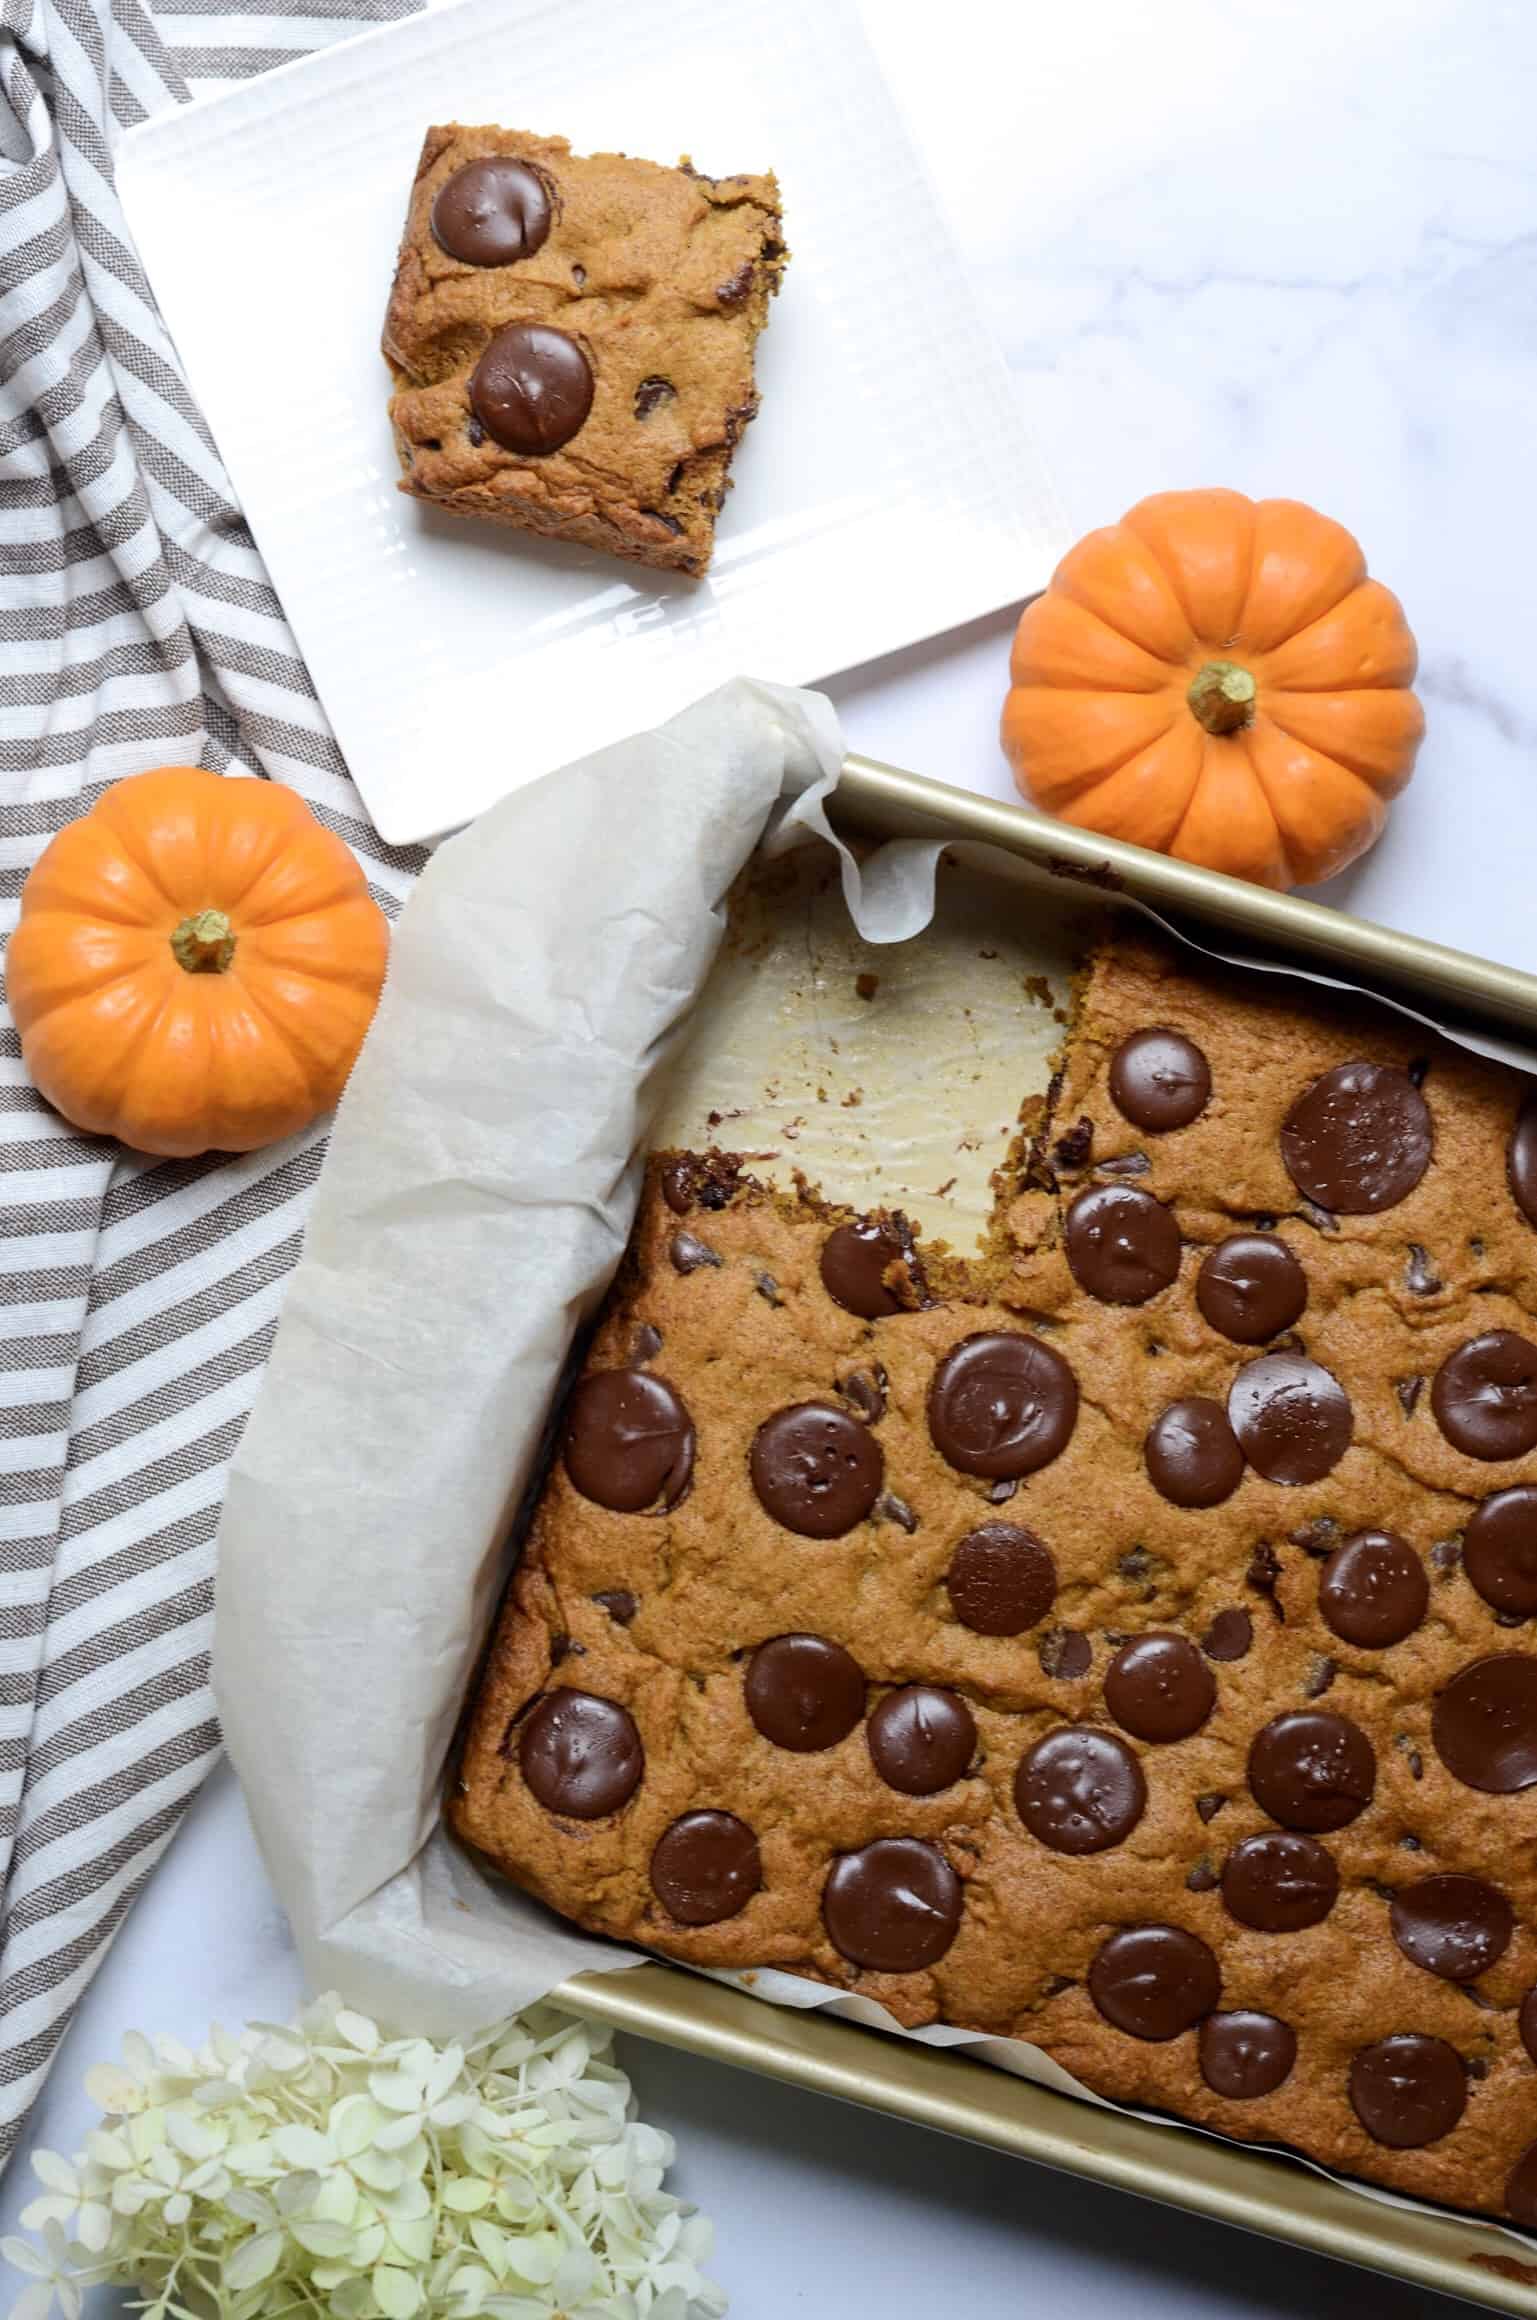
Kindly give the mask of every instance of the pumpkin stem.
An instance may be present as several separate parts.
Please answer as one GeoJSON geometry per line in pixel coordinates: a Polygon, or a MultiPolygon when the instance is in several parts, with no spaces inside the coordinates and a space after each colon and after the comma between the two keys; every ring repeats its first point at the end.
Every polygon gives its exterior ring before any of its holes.
{"type": "Polygon", "coordinates": [[[236,948],[236,939],[228,916],[218,909],[206,909],[182,920],[169,937],[171,950],[181,967],[189,973],[223,973],[229,968],[236,948]]]}
{"type": "Polygon", "coordinates": [[[1249,670],[1228,661],[1214,660],[1203,665],[1187,688],[1187,700],[1192,712],[1206,731],[1214,735],[1230,734],[1252,722],[1256,697],[1255,679],[1249,670]]]}

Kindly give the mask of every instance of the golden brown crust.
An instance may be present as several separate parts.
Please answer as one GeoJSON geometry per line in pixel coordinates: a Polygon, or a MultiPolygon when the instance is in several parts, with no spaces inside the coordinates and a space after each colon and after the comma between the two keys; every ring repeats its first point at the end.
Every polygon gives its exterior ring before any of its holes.
{"type": "Polygon", "coordinates": [[[786,263],[777,185],[772,174],[715,179],[621,155],[575,156],[564,139],[452,124],[428,130],[414,184],[382,336],[395,384],[390,410],[403,472],[401,490],[444,509],[605,550],[651,566],[699,574],[707,568],[735,445],[757,407],[752,354],[786,263]],[[541,458],[519,458],[470,425],[469,376],[494,332],[513,320],[553,325],[581,341],[594,367],[592,414],[566,446],[541,458]],[[491,155],[511,155],[535,167],[556,192],[554,221],[544,246],[512,266],[474,267],[448,256],[430,231],[431,206],[444,182],[466,163],[491,155]],[[671,391],[637,417],[637,390],[663,380],[671,391]]]}
{"type": "Polygon", "coordinates": [[[1488,1795],[1451,1777],[1431,1735],[1432,1703],[1453,1673],[1481,1655],[1531,1651],[1531,1626],[1504,1626],[1462,1570],[1458,1543],[1476,1501],[1537,1473],[1537,1456],[1484,1463],[1453,1447],[1436,1424],[1429,1383],[1444,1356],[1480,1330],[1537,1333],[1537,1237],[1510,1195],[1505,1158],[1521,1082],[1382,1011],[1187,962],[1144,940],[1116,937],[1084,977],[1052,1114],[1036,1143],[1036,1182],[1000,1188],[1000,1229],[960,1301],[864,1322],[830,1299],[818,1269],[829,1226],[848,1212],[743,1184],[728,1167],[680,1217],[653,1163],[629,1261],[594,1340],[588,1370],[642,1363],[682,1393],[698,1433],[693,1488],[670,1513],[614,1514],[580,1497],[561,1466],[551,1474],[496,1642],[449,1811],[453,1826],[517,1882],[583,1923],[701,1965],[786,1967],[881,2000],[909,2025],[939,2019],[1035,2041],[1089,2086],[1429,2198],[1498,2213],[1508,2172],[1534,2136],[1537,2073],[1519,2035],[1518,2006],[1537,1979],[1537,1789],[1488,1795]],[[1225,1504],[1181,1510],[1152,1487],[1142,1455],[1147,1426],[1174,1399],[1225,1394],[1254,1349],[1224,1339],[1201,1317],[1193,1283],[1208,1246],[1262,1219],[1299,1255],[1310,1291],[1295,1337],[1349,1389],[1354,1441],[1323,1479],[1290,1488],[1249,1470],[1225,1504]],[[1123,1734],[1147,1777],[1148,1809],[1124,1842],[1087,1857],[1048,1850],[1020,1822],[1012,1780],[1025,1749],[1064,1722],[1113,1729],[1103,1677],[1118,1643],[1152,1628],[1202,1641],[1217,1613],[1237,1608],[1253,1621],[1248,1654],[1213,1664],[1217,1709],[1194,1736],[1159,1746],[1123,1734]],[[1284,1934],[1251,1930],[1227,1911],[1215,1879],[1235,1843],[1270,1826],[1245,1777],[1250,1740],[1272,1716],[1317,1705],[1356,1722],[1376,1756],[1374,1801],[1348,1826],[1319,1835],[1340,1871],[1340,1897],[1322,1922],[1284,1934]],[[864,1727],[814,1756],[778,1749],[755,1729],[742,1697],[745,1655],[789,1629],[831,1636],[860,1662],[873,1706],[889,1687],[918,1680],[954,1687],[972,1708],[980,1747],[967,1776],[929,1798],[900,1794],[876,1775],[864,1727]],[[1194,2032],[1150,2044],[1112,2027],[1087,1988],[1090,1963],[1115,1928],[1149,1922],[1188,1929],[1216,1953],[1224,2008],[1259,2008],[1297,2030],[1297,2064],[1277,2091],[1239,2103],[1206,2085],[1194,2032]],[[1355,1058],[1424,1069],[1436,1151],[1420,1185],[1376,1216],[1311,1213],[1277,1155],[1280,1121],[1317,1073],[1355,1058]],[[1002,1505],[938,1453],[927,1422],[929,1384],[943,1354],[974,1331],[1038,1330],[1075,1370],[1083,1399],[1071,1443],[1002,1505]],[[916,1519],[912,1530],[881,1508],[841,1538],[798,1538],[769,1519],[746,1474],[754,1430],[773,1409],[807,1399],[861,1403],[855,1372],[878,1385],[885,1486],[916,1519]],[[966,1884],[957,1938],[928,1970],[895,1976],[857,1970],[831,1944],[821,1918],[822,1883],[836,1854],[897,1834],[936,1841],[966,1884]],[[646,1745],[646,1775],[624,1811],[589,1823],[556,1818],[534,1799],[518,1769],[517,1719],[553,1682],[623,1701],[646,1745]],[[1174,1208],[1184,1246],[1179,1277],[1143,1306],[1105,1305],[1078,1287],[1061,1247],[1063,1210],[1106,1160],[1147,1160],[1132,1182],[1174,1208]],[[1445,2039],[1463,2060],[1469,2097],[1459,2125],[1423,2149],[1390,2150],[1363,2129],[1347,2095],[1351,2059],[1370,2042],[1408,2031],[1445,2039]],[[758,1832],[764,1886],[735,1917],[693,1929],[671,1921],[647,1881],[652,1847],[677,1815],[705,1806],[730,1810],[758,1832]],[[1442,1872],[1492,1881],[1512,1902],[1517,1929],[1500,1960],[1464,1987],[1409,1962],[1388,1929],[1392,1895],[1442,1872]],[[1058,1572],[1056,1605],[1032,1632],[976,1634],[955,1619],[943,1578],[960,1537],[1000,1513],[1048,1543],[1058,1572]],[[1352,1647],[1319,1613],[1323,1555],[1364,1527],[1398,1532],[1424,1564],[1430,1609],[1412,1633],[1386,1650],[1352,1647]],[[1122,1037],[1151,1023],[1176,1026],[1207,1053],[1214,1092],[1195,1124],[1157,1138],[1132,1129],[1108,1095],[1108,1062],[1122,1037]],[[1055,1673],[1064,1629],[1089,1638],[1092,1665],[1076,1680],[1055,1673]],[[681,1228],[721,1259],[678,1272],[668,1254],[681,1228]],[[622,1588],[637,1600],[627,1624],[597,1600],[622,1588]]]}

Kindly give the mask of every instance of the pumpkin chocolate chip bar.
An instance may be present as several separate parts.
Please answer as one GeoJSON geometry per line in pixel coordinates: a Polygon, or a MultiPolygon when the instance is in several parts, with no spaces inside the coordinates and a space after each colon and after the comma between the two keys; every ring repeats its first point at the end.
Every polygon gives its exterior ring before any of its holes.
{"type": "Polygon", "coordinates": [[[1089,2087],[1421,2196],[1537,2223],[1537,1132],[1523,1081],[1390,1014],[1115,936],[1087,968],[1045,1121],[1002,1187],[991,1233],[970,1266],[926,1248],[905,1218],[772,1191],[722,1153],[654,1160],[630,1251],[595,1338],[484,1676],[448,1809],[457,1832],[517,1883],[581,1923],[702,1966],[779,1966],[882,2001],[903,2024],[944,2021],[1035,2042],[1089,2087]]]}
{"type": "Polygon", "coordinates": [[[483,517],[655,566],[699,574],[708,567],[736,444],[757,408],[753,351],[787,261],[776,182],[771,174],[714,179],[618,154],[574,155],[563,139],[449,124],[428,130],[412,191],[382,341],[395,383],[390,408],[406,493],[452,513],[483,517]]]}

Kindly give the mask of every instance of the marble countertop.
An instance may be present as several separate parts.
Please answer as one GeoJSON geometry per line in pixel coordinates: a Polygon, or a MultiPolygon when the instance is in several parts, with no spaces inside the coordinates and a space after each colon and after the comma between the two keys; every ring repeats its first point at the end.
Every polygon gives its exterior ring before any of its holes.
{"type": "MultiPolygon", "coordinates": [[[[1074,531],[1114,518],[1146,491],[1214,482],[1310,500],[1354,528],[1418,632],[1430,738],[1385,839],[1333,897],[1366,915],[1537,969],[1537,925],[1525,848],[1537,824],[1537,670],[1525,557],[1537,513],[1537,465],[1523,449],[1537,397],[1537,12],[1520,0],[1104,0],[1066,11],[991,0],[865,0],[868,23],[982,292],[1074,531]]],[[[964,2308],[981,2320],[1037,2309],[1083,2320],[1386,2314],[1452,2310],[1333,2264],[634,2042],[624,2050],[646,2112],[679,2135],[678,2185],[713,2213],[735,2320],[831,2320],[861,2302],[901,2320],[964,2308]]],[[[35,2120],[36,2139],[70,2149],[88,2120],[78,2077],[132,2025],[197,2033],[210,2017],[282,2016],[299,1997],[297,1968],[231,1776],[212,1783],[135,1909],[83,2007],[35,2120]]],[[[854,748],[993,795],[1013,794],[994,739],[1011,618],[999,616],[833,685],[854,748]]],[[[0,2188],[0,2230],[11,2228],[25,2185],[20,2166],[0,2188]]]]}

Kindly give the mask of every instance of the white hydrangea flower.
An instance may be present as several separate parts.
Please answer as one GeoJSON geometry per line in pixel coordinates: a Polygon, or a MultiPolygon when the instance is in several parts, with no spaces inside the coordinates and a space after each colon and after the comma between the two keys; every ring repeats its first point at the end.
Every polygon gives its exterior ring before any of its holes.
{"type": "Polygon", "coordinates": [[[389,2038],[373,2021],[327,1996],[290,2025],[253,2024],[234,2034],[215,2024],[201,2050],[130,2032],[120,2062],[88,2073],[87,2090],[105,2114],[72,2163],[42,2150],[31,2161],[42,2190],[21,2219],[41,2239],[0,2241],[0,2256],[27,2280],[10,2320],[80,2320],[84,2288],[109,2283],[132,2287],[149,2319],[333,2320],[719,2320],[726,2299],[705,2275],[711,2227],[661,2187],[674,2153],[671,2138],[635,2119],[629,2083],[609,2058],[611,2036],[540,2006],[464,2045],[389,2038]]]}

